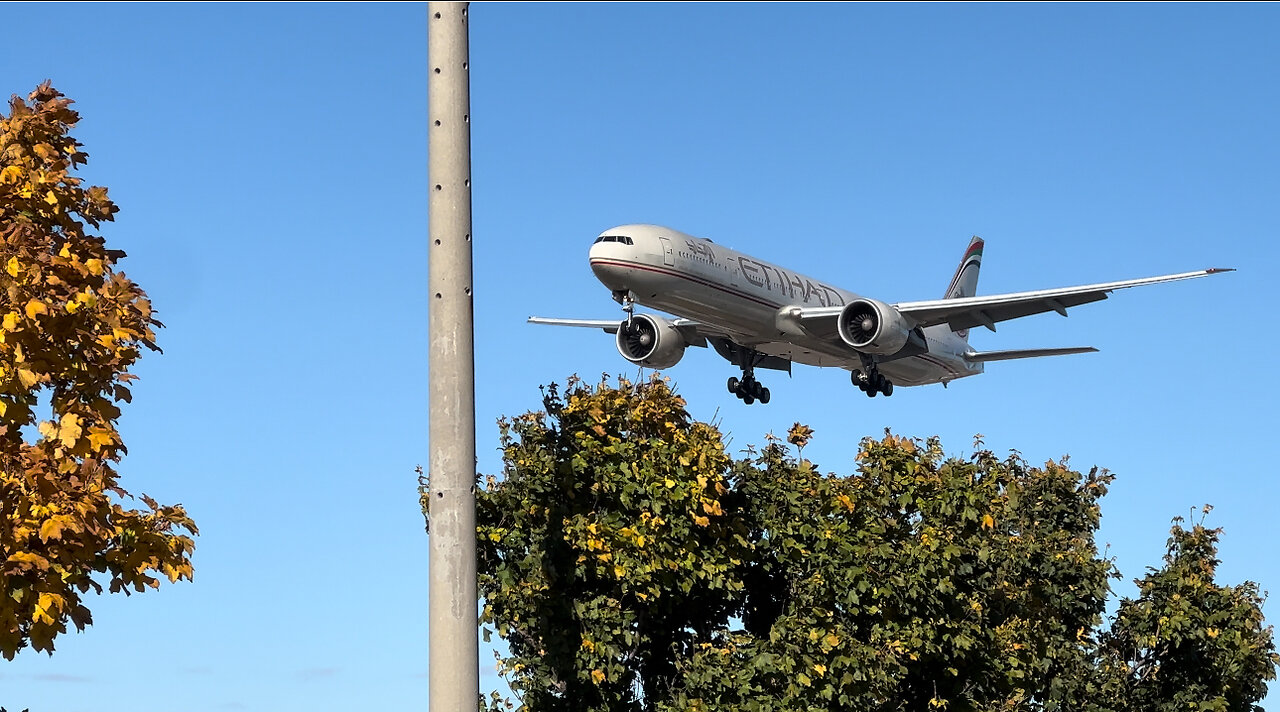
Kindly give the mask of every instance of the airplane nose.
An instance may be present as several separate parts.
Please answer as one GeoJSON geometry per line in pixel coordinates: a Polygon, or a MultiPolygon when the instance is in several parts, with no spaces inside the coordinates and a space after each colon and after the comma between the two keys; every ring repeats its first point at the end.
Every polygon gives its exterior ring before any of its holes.
{"type": "Polygon", "coordinates": [[[597,279],[612,291],[624,290],[628,289],[627,276],[630,271],[624,262],[627,246],[614,242],[597,242],[589,249],[589,260],[591,268],[597,279]]]}

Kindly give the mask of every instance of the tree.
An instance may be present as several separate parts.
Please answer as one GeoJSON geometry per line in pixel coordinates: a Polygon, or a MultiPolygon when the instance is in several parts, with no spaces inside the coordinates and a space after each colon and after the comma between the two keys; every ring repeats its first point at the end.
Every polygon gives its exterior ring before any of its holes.
{"type": "Polygon", "coordinates": [[[1191,709],[1208,710],[1262,710],[1253,704],[1266,694],[1265,681],[1274,679],[1275,656],[1271,628],[1264,626],[1258,589],[1251,581],[1235,587],[1216,585],[1217,542],[1222,531],[1197,524],[1188,530],[1178,517],[1171,531],[1162,569],[1152,569],[1138,582],[1139,598],[1122,600],[1112,627],[1105,637],[1103,667],[1109,683],[1132,710],[1156,712],[1191,709]]]}
{"type": "MultiPolygon", "coordinates": [[[[665,380],[591,387],[572,379],[563,395],[553,385],[543,398],[546,410],[499,422],[505,471],[488,479],[477,495],[482,624],[493,627],[511,648],[498,664],[525,710],[898,710],[1127,709],[1151,695],[1145,671],[1129,674],[1133,635],[1148,636],[1131,604],[1108,632],[1101,627],[1109,584],[1117,572],[1093,543],[1110,474],[1096,469],[1082,476],[1063,461],[1032,467],[1015,453],[1002,459],[983,449],[968,459],[946,458],[937,439],[918,441],[892,435],[862,441],[856,476],[825,474],[801,455],[813,432],[802,424],[737,460],[726,454],[722,436],[713,426],[693,421],[665,380]]],[[[1202,702],[1222,693],[1230,710],[1259,699],[1276,663],[1270,628],[1263,628],[1259,601],[1250,583],[1216,603],[1204,597],[1216,589],[1201,570],[1201,597],[1175,599],[1204,613],[1223,641],[1245,639],[1253,646],[1238,660],[1223,658],[1191,695],[1202,702]]],[[[1163,646],[1160,665],[1185,660],[1185,649],[1163,646]]],[[[1144,588],[1141,598],[1156,612],[1171,605],[1144,588]]],[[[488,704],[506,706],[496,694],[488,704]]]]}
{"type": "Polygon", "coordinates": [[[146,509],[131,508],[114,466],[127,451],[116,427],[121,403],[131,401],[129,369],[145,349],[158,351],[153,330],[159,326],[145,292],[115,267],[125,253],[107,248],[103,238],[90,232],[118,212],[103,186],[84,187],[73,171],[88,159],[69,132],[80,119],[70,101],[46,82],[24,99],[13,96],[8,116],[0,116],[0,379],[0,583],[0,653],[11,660],[26,644],[52,654],[55,636],[66,632],[68,621],[81,631],[92,621],[82,596],[90,590],[128,593],[159,586],[159,578],[191,579],[194,524],[180,505],[162,506],[143,494],[146,509]]]}

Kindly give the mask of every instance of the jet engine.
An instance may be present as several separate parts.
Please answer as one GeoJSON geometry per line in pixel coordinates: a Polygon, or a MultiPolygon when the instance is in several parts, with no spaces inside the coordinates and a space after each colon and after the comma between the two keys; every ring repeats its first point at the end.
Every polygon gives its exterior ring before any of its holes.
{"type": "Polygon", "coordinates": [[[625,320],[620,324],[616,340],[619,353],[630,362],[650,368],[659,369],[672,367],[682,359],[686,346],[685,340],[678,330],[662,318],[646,314],[637,314],[632,317],[630,329],[625,320]]]}
{"type": "Polygon", "coordinates": [[[884,355],[894,354],[901,350],[907,342],[911,332],[911,327],[900,313],[890,305],[873,299],[861,298],[846,305],[839,315],[838,324],[839,335],[848,345],[861,352],[884,355]]]}

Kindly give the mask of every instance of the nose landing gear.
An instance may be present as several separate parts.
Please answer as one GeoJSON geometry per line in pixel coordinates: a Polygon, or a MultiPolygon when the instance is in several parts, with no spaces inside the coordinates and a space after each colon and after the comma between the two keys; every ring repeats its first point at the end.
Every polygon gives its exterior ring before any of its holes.
{"type": "Polygon", "coordinates": [[[729,392],[734,394],[746,404],[751,406],[757,399],[762,404],[767,404],[770,399],[770,391],[756,380],[752,370],[745,370],[741,379],[737,377],[729,377],[727,384],[729,392]]]}
{"type": "Polygon", "coordinates": [[[635,296],[630,290],[616,290],[612,295],[615,301],[622,305],[623,310],[626,314],[625,329],[630,333],[634,327],[634,318],[635,296]]]}

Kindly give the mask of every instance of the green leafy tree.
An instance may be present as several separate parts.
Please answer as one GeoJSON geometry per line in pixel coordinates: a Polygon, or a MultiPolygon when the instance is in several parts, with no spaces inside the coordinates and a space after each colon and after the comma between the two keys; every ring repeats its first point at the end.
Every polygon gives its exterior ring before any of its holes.
{"type": "Polygon", "coordinates": [[[666,699],[681,679],[678,664],[713,638],[742,597],[741,569],[751,547],[739,497],[729,491],[730,462],[718,432],[709,425],[689,421],[680,399],[663,386],[591,390],[574,381],[563,398],[553,387],[545,400],[548,414],[531,414],[500,423],[506,468],[504,482],[520,484],[504,488],[493,481],[478,499],[478,533],[484,618],[507,640],[512,652],[502,667],[524,694],[529,709],[645,710],[644,700],[666,699]]]}
{"type": "MultiPolygon", "coordinates": [[[[498,665],[525,710],[992,710],[1163,710],[1158,701],[1234,710],[1258,700],[1277,660],[1253,584],[1228,590],[1212,583],[1213,534],[1196,529],[1172,543],[1167,568],[1148,577],[1137,602],[1125,602],[1109,631],[1102,626],[1109,581],[1118,575],[1094,544],[1110,474],[1096,469],[1082,476],[1063,461],[1033,467],[1015,453],[1003,459],[981,448],[969,459],[946,458],[938,440],[919,441],[890,435],[862,441],[854,477],[825,474],[801,455],[813,432],[801,424],[742,458],[731,458],[716,427],[693,421],[665,380],[590,386],[576,380],[545,392],[545,410],[500,422],[505,471],[478,491],[478,539],[483,623],[510,646],[498,665]],[[1177,624],[1220,646],[1202,654],[1170,642],[1172,610],[1184,611],[1177,624]],[[1187,687],[1156,669],[1207,664],[1187,687]]],[[[486,703],[493,709],[515,706],[495,693],[486,703]]]]}
{"type": "Polygon", "coordinates": [[[1138,580],[1139,597],[1122,601],[1114,623],[1105,637],[1104,680],[1128,709],[1143,712],[1171,712],[1175,710],[1262,710],[1254,704],[1266,694],[1265,681],[1273,679],[1277,661],[1270,628],[1264,625],[1258,588],[1252,581],[1233,587],[1216,584],[1217,544],[1221,531],[1198,524],[1187,530],[1179,517],[1173,526],[1163,567],[1138,580]]]}
{"type": "Polygon", "coordinates": [[[89,231],[112,219],[118,209],[102,186],[85,187],[73,171],[88,159],[69,132],[80,119],[70,101],[45,82],[26,98],[12,97],[8,116],[0,116],[0,367],[0,590],[0,653],[10,659],[26,645],[52,653],[56,635],[66,632],[69,622],[82,631],[92,618],[82,596],[90,590],[130,593],[159,585],[159,578],[190,579],[194,524],[181,506],[162,506],[144,494],[145,509],[131,508],[114,466],[126,451],[116,426],[122,402],[131,401],[129,369],[145,349],[156,350],[154,329],[160,326],[144,291],[115,267],[125,253],[107,248],[103,238],[89,231]],[[43,397],[52,411],[46,420],[37,414],[43,397]]]}

